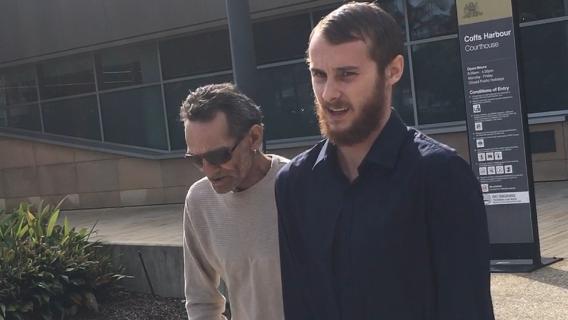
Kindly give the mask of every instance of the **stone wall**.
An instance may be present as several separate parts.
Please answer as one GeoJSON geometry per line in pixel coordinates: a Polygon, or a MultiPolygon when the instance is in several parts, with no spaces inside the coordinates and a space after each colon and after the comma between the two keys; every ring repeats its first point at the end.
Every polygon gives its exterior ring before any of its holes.
{"type": "MultiPolygon", "coordinates": [[[[114,207],[174,203],[183,203],[188,187],[202,176],[196,168],[184,159],[146,160],[116,155],[11,138],[0,138],[0,209],[15,207],[21,201],[57,203],[64,197],[68,197],[62,207],[66,209],[114,207]]],[[[568,122],[562,122],[531,125],[531,132],[546,131],[553,131],[556,143],[555,152],[537,153],[532,155],[535,181],[568,180],[568,122]]],[[[462,132],[431,135],[436,139],[457,149],[460,155],[468,160],[469,156],[466,134],[462,132]]],[[[292,157],[306,148],[295,148],[270,151],[288,157],[292,157]]]]}
{"type": "Polygon", "coordinates": [[[0,208],[12,208],[22,201],[29,201],[36,203],[42,200],[56,205],[64,196],[68,197],[63,206],[67,209],[113,207],[170,203],[182,203],[189,186],[202,176],[198,170],[184,159],[148,160],[132,158],[105,153],[88,151],[67,147],[8,138],[0,138],[0,208]]]}

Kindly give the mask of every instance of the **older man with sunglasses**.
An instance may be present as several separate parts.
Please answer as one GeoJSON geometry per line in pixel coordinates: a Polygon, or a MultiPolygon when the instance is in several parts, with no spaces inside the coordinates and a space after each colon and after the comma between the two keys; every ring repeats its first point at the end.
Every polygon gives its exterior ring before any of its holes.
{"type": "Polygon", "coordinates": [[[262,113],[256,104],[230,84],[219,84],[201,87],[190,93],[181,106],[180,116],[184,124],[187,147],[186,157],[207,176],[191,186],[186,198],[183,223],[184,231],[183,253],[184,259],[186,307],[189,319],[202,319],[213,320],[224,319],[225,298],[218,289],[221,278],[225,282],[231,303],[232,320],[283,319],[283,314],[276,210],[274,196],[274,183],[277,172],[288,160],[279,156],[263,154],[260,150],[263,136],[262,113]]]}

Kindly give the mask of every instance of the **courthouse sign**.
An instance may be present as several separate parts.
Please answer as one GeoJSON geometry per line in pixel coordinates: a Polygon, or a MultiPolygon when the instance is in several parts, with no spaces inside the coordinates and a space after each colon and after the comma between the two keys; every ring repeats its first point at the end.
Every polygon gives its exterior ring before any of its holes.
{"type": "Polygon", "coordinates": [[[492,257],[495,269],[507,265],[537,267],[541,265],[540,252],[530,157],[527,147],[527,120],[523,105],[518,63],[516,31],[511,0],[456,0],[465,96],[470,162],[480,182],[488,218],[492,257]]]}

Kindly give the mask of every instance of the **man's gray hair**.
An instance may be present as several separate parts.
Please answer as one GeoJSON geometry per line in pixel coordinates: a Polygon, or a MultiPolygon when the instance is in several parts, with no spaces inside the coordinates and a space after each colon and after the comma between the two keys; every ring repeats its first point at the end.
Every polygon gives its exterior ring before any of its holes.
{"type": "Polygon", "coordinates": [[[259,106],[254,103],[253,100],[242,93],[231,83],[221,83],[202,86],[189,93],[182,105],[180,109],[180,118],[184,123],[188,121],[207,122],[212,120],[218,112],[222,112],[226,115],[229,129],[229,133],[231,137],[239,138],[244,136],[254,124],[262,125],[263,116],[259,106]]]}

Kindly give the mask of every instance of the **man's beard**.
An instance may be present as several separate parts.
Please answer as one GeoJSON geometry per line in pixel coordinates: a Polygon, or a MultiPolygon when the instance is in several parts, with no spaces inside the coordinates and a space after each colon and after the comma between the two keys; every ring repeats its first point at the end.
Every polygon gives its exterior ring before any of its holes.
{"type": "Polygon", "coordinates": [[[340,99],[332,104],[326,103],[320,104],[315,98],[316,111],[321,134],[327,138],[336,145],[350,146],[362,142],[369,137],[372,132],[379,126],[384,108],[386,108],[384,99],[385,93],[385,85],[383,79],[378,79],[376,85],[370,98],[364,102],[358,115],[347,129],[340,131],[335,131],[331,129],[325,118],[325,108],[337,106],[347,106],[352,110],[354,106],[340,99]]]}

